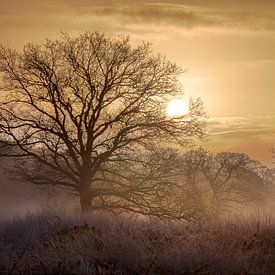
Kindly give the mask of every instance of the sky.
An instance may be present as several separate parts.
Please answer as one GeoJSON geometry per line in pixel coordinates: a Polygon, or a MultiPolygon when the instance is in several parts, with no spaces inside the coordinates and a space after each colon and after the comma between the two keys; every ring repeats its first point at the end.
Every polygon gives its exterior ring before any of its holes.
{"type": "Polygon", "coordinates": [[[102,31],[112,35],[120,33],[130,35],[131,40],[134,45],[144,41],[151,41],[155,51],[165,55],[168,59],[177,63],[185,72],[180,79],[183,85],[186,98],[190,96],[199,97],[204,101],[208,119],[208,136],[202,145],[215,152],[224,150],[231,151],[243,152],[267,164],[272,164],[270,148],[275,146],[275,11],[275,0],[177,0],[171,1],[93,0],[52,0],[46,1],[24,0],[0,0],[0,43],[11,48],[20,49],[28,42],[44,42],[46,38],[55,39],[64,31],[72,35],[76,35],[86,31],[102,31]]]}

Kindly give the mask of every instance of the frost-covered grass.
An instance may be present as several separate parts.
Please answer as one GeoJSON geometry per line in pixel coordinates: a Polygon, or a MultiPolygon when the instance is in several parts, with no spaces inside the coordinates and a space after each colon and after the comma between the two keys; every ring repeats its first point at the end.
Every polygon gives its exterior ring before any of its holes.
{"type": "Polygon", "coordinates": [[[270,274],[275,273],[275,226],[269,219],[260,217],[241,218],[221,223],[181,223],[139,219],[99,213],[87,218],[79,218],[67,217],[46,213],[42,213],[2,222],[0,229],[0,273],[21,274],[270,274]]]}

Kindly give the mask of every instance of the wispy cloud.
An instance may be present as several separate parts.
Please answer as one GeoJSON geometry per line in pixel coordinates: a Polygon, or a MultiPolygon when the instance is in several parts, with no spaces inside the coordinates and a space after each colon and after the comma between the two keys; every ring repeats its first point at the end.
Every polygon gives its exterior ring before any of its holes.
{"type": "MultiPolygon", "coordinates": [[[[10,27],[18,22],[23,18],[25,23],[30,23],[35,21],[38,24],[42,26],[46,16],[49,19],[48,24],[57,23],[53,21],[60,21],[64,24],[69,24],[68,17],[74,23],[78,22],[80,16],[86,20],[92,22],[94,17],[100,17],[117,24],[120,28],[126,24],[143,24],[170,25],[188,29],[199,28],[211,28],[215,27],[249,29],[260,30],[275,30],[275,17],[266,12],[260,13],[253,10],[247,9],[232,10],[224,7],[224,5],[217,5],[213,0],[213,4],[207,5],[205,1],[169,1],[169,3],[164,1],[138,1],[134,2],[129,0],[119,1],[89,0],[67,0],[57,0],[55,1],[51,0],[46,2],[26,0],[25,1],[13,0],[1,0],[0,20],[1,24],[10,27]],[[38,19],[39,15],[43,20],[40,24],[38,19]]],[[[222,4],[226,1],[220,1],[222,4]]]]}
{"type": "Polygon", "coordinates": [[[241,117],[221,117],[211,118],[208,120],[209,128],[209,133],[213,135],[219,135],[235,137],[253,136],[266,135],[270,134],[275,135],[275,117],[269,116],[259,116],[251,118],[241,117]]]}
{"type": "MultiPolygon", "coordinates": [[[[205,27],[214,27],[237,28],[265,30],[275,30],[275,18],[265,13],[263,14],[255,13],[255,11],[243,10],[239,11],[227,9],[215,8],[215,6],[204,6],[202,0],[200,5],[175,4],[156,2],[152,3],[148,2],[138,2],[135,4],[129,1],[117,2],[118,3],[105,5],[107,1],[92,1],[93,5],[88,5],[86,0],[83,5],[79,4],[79,5],[74,4],[75,11],[83,15],[83,14],[98,15],[108,17],[114,17],[118,20],[130,23],[152,23],[173,25],[186,28],[205,27]]],[[[182,3],[189,2],[191,1],[182,1],[182,3]]]]}
{"type": "Polygon", "coordinates": [[[244,117],[213,117],[208,120],[209,128],[210,126],[210,131],[214,133],[218,133],[221,131],[226,131],[230,129],[230,130],[238,128],[242,128],[248,125],[248,119],[244,117]]]}

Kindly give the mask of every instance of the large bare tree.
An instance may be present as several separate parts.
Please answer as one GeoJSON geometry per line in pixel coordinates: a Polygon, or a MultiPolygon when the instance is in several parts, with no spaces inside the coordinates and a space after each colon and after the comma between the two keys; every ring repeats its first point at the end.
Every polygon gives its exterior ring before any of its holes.
{"type": "MultiPolygon", "coordinates": [[[[59,40],[49,41],[40,45],[28,43],[20,53],[5,47],[0,48],[0,66],[2,99],[0,105],[1,155],[7,157],[14,157],[18,160],[16,170],[21,180],[39,185],[47,185],[64,186],[79,194],[82,211],[93,208],[95,202],[107,197],[122,197],[131,201],[135,194],[132,189],[112,183],[113,179],[123,185],[123,169],[118,169],[118,165],[142,163],[142,156],[147,154],[155,145],[170,142],[184,144],[194,137],[201,137],[203,133],[203,111],[201,102],[197,99],[190,102],[189,113],[180,118],[167,117],[166,107],[169,100],[182,96],[182,90],[178,78],[182,72],[176,65],[168,61],[163,56],[154,53],[149,43],[143,43],[136,47],[132,47],[128,37],[120,36],[112,38],[98,32],[92,33],[88,32],[74,38],[63,34],[59,40]]],[[[138,195],[142,198],[142,190],[138,195]]]]}

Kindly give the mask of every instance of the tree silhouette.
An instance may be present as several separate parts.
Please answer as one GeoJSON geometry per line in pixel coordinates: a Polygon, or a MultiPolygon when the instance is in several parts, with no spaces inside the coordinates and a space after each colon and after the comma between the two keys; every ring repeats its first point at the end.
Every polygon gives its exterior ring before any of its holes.
{"type": "Polygon", "coordinates": [[[216,217],[228,211],[230,212],[236,208],[245,205],[259,205],[264,200],[265,194],[273,182],[273,173],[269,168],[241,153],[225,152],[214,154],[202,149],[198,149],[187,152],[182,158],[178,170],[182,172],[181,180],[178,180],[182,189],[183,203],[183,209],[189,202],[189,208],[193,209],[193,215],[199,217],[205,217],[209,215],[216,217]]]}
{"type": "Polygon", "coordinates": [[[142,156],[148,154],[156,144],[173,142],[185,145],[192,137],[201,137],[203,133],[203,111],[201,102],[197,100],[190,102],[189,113],[181,118],[174,119],[166,115],[166,105],[171,98],[182,97],[182,91],[177,77],[183,72],[175,65],[162,56],[154,53],[149,43],[144,43],[134,48],[130,44],[128,37],[120,36],[113,38],[107,37],[102,33],[87,33],[74,38],[64,35],[58,40],[54,41],[47,40],[44,45],[27,44],[21,53],[1,46],[0,54],[1,90],[4,96],[0,104],[1,151],[3,156],[17,158],[16,174],[24,181],[39,185],[49,185],[63,186],[72,190],[79,195],[82,211],[95,208],[95,202],[107,196],[111,197],[115,196],[130,200],[134,193],[123,186],[120,192],[118,187],[111,183],[111,178],[120,178],[121,185],[123,185],[123,172],[117,166],[134,164],[142,162],[142,156]]]}

